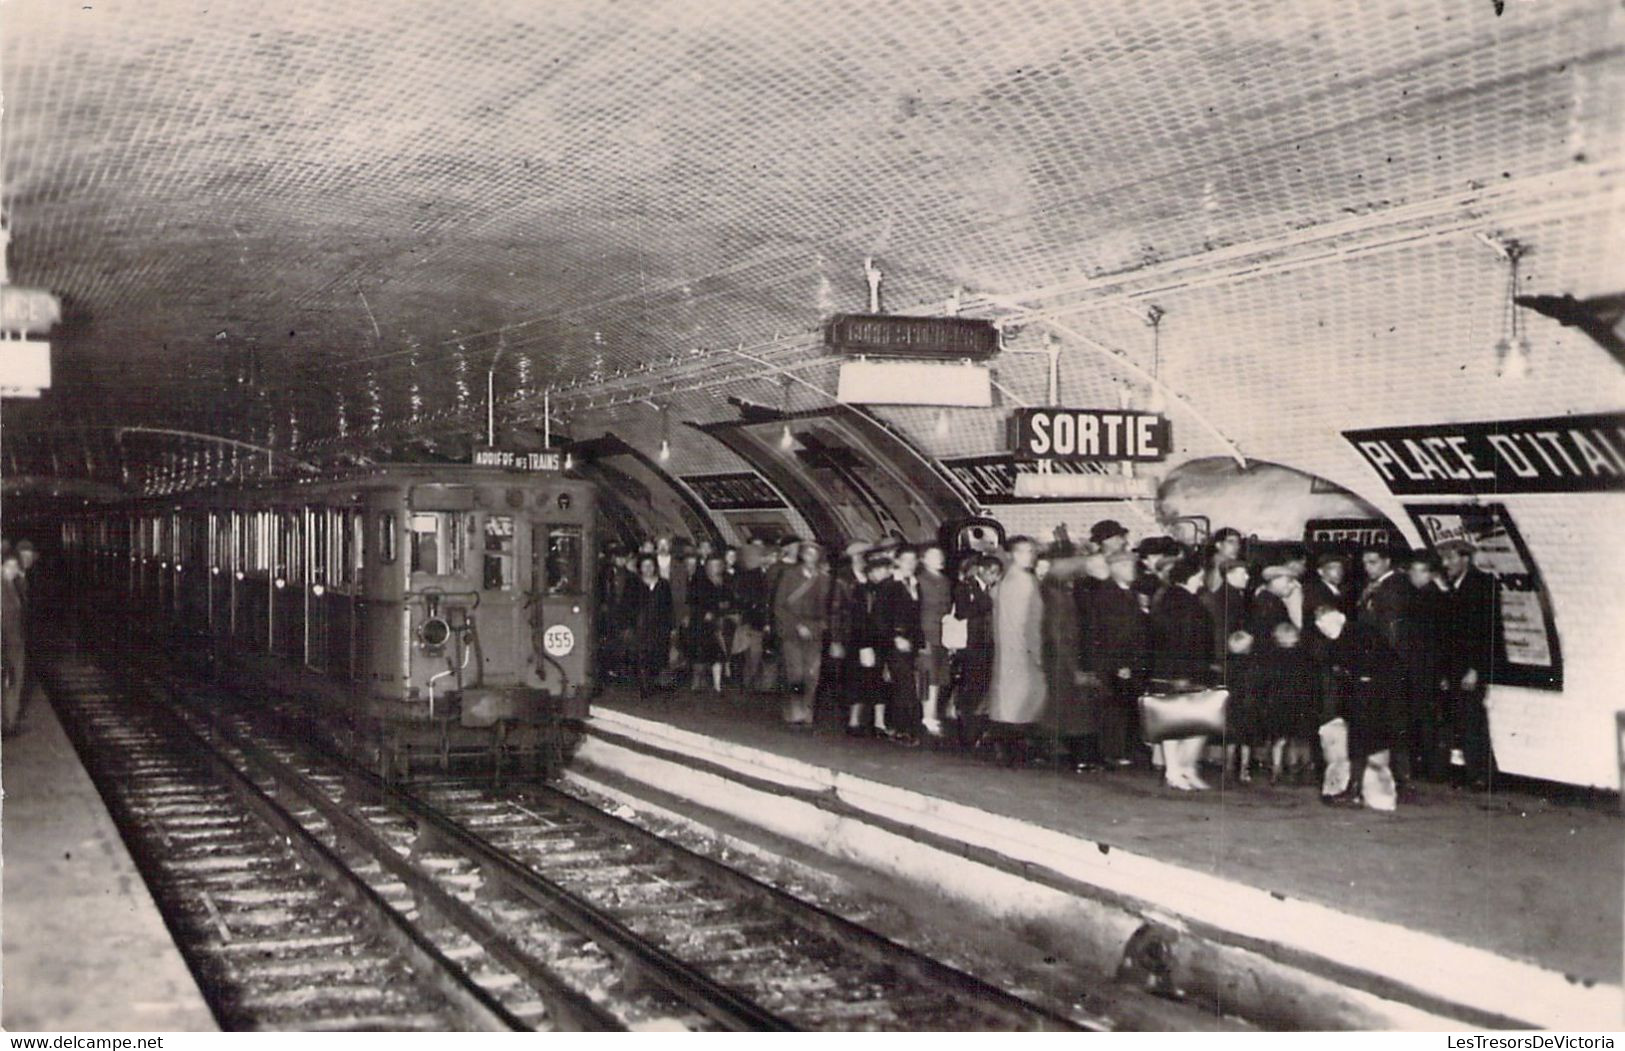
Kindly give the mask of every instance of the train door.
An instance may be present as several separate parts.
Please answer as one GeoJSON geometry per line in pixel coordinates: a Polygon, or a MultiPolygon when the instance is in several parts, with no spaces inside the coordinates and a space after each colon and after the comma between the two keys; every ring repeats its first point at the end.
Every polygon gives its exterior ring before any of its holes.
{"type": "Polygon", "coordinates": [[[325,671],[328,665],[329,613],[328,601],[329,573],[331,557],[329,508],[317,505],[304,508],[304,641],[304,663],[313,670],[325,671]]]}
{"type": "Polygon", "coordinates": [[[397,700],[404,698],[408,679],[408,634],[406,602],[407,562],[401,557],[402,520],[405,510],[404,490],[397,488],[371,490],[366,494],[362,534],[364,547],[361,593],[357,603],[357,675],[370,695],[397,700]]]}
{"type": "Polygon", "coordinates": [[[523,648],[527,662],[545,690],[560,696],[588,690],[591,668],[592,608],[586,559],[589,547],[586,527],[580,522],[551,521],[542,515],[532,520],[530,531],[529,617],[527,627],[531,643],[523,648]]]}
{"type": "Polygon", "coordinates": [[[480,601],[478,624],[485,682],[495,685],[508,685],[520,681],[523,668],[520,660],[521,642],[528,641],[528,628],[525,623],[525,592],[520,577],[522,567],[520,545],[523,538],[522,519],[519,510],[523,500],[509,500],[506,508],[488,511],[484,516],[480,546],[480,601]]]}

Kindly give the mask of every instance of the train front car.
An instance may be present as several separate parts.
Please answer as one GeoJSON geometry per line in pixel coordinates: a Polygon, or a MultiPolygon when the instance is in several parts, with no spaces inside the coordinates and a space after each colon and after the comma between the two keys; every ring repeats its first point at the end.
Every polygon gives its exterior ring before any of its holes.
{"type": "Polygon", "coordinates": [[[595,546],[594,495],[590,485],[541,468],[526,474],[512,468],[403,468],[389,472],[389,484],[367,486],[365,499],[376,558],[371,559],[365,650],[376,661],[366,676],[369,712],[384,719],[381,761],[385,777],[403,776],[426,762],[442,768],[466,765],[555,776],[576,748],[592,690],[594,640],[589,571],[595,546]]]}

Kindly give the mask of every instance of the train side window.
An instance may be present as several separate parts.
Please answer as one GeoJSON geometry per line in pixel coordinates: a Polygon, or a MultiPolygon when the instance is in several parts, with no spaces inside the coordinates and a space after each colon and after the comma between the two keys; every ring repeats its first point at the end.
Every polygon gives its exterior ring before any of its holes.
{"type": "Polygon", "coordinates": [[[364,545],[365,515],[360,511],[350,512],[347,534],[351,557],[346,560],[346,564],[349,568],[346,583],[354,585],[361,579],[365,564],[364,545]]]}
{"type": "Polygon", "coordinates": [[[395,514],[390,511],[383,511],[379,513],[378,524],[379,528],[378,539],[379,562],[383,564],[393,564],[396,557],[397,533],[398,526],[395,514]]]}
{"type": "Polygon", "coordinates": [[[510,590],[514,585],[514,560],[515,538],[513,517],[508,515],[490,515],[486,518],[484,538],[483,583],[484,590],[510,590]]]}
{"type": "Polygon", "coordinates": [[[538,585],[545,579],[546,593],[552,595],[578,595],[582,593],[584,542],[583,528],[578,525],[549,525],[545,527],[545,546],[536,543],[533,535],[533,560],[545,552],[545,578],[539,574],[533,576],[538,585]]]}

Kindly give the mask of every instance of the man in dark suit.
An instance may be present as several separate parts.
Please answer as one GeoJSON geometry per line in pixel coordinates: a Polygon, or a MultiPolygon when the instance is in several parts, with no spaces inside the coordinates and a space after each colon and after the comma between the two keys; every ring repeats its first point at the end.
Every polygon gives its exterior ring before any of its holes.
{"type": "Polygon", "coordinates": [[[1139,695],[1143,687],[1149,660],[1149,620],[1133,587],[1136,576],[1136,558],[1130,551],[1117,551],[1108,557],[1110,579],[1091,589],[1085,626],[1084,654],[1086,667],[1107,688],[1107,698],[1101,713],[1100,751],[1109,765],[1127,766],[1141,753],[1132,747],[1139,695]]]}
{"type": "Polygon", "coordinates": [[[905,546],[896,550],[892,578],[882,584],[880,590],[881,615],[891,639],[883,660],[890,681],[888,717],[881,725],[888,726],[899,738],[914,732],[919,722],[919,691],[917,677],[917,658],[924,648],[924,636],[921,612],[921,587],[917,575],[919,556],[914,548],[905,546]]]}
{"type": "Polygon", "coordinates": [[[1469,783],[1476,788],[1488,788],[1496,770],[1486,708],[1487,688],[1494,668],[1504,657],[1496,580],[1473,564],[1473,544],[1461,539],[1440,543],[1438,550],[1444,570],[1446,599],[1443,608],[1442,655],[1442,683],[1447,695],[1447,709],[1451,718],[1451,744],[1461,750],[1469,783]]]}
{"type": "Polygon", "coordinates": [[[1400,647],[1401,622],[1408,613],[1413,591],[1406,578],[1395,570],[1392,553],[1384,547],[1373,545],[1362,548],[1361,559],[1368,581],[1358,601],[1356,620],[1375,631],[1390,650],[1397,654],[1400,647]]]}

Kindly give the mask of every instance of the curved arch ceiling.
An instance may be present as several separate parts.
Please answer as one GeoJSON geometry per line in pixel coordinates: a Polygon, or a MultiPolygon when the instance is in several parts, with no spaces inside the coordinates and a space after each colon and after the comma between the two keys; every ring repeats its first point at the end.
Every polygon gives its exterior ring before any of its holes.
{"type": "MultiPolygon", "coordinates": [[[[67,314],[55,337],[57,389],[12,417],[26,425],[85,417],[181,427],[290,447],[397,426],[421,432],[476,420],[490,362],[510,398],[573,382],[582,393],[628,370],[660,371],[690,360],[694,348],[751,345],[810,328],[829,309],[862,307],[862,258],[882,259],[888,305],[939,304],[953,289],[1004,294],[1153,268],[1490,184],[1560,171],[1617,148],[1619,119],[1609,102],[1621,59],[1617,5],[1595,0],[1510,4],[1499,19],[1488,2],[1205,5],[1175,0],[1116,0],[1085,4],[733,0],[696,4],[426,0],[405,5],[184,0],[10,0],[3,49],[6,185],[13,281],[58,292],[67,314]]],[[[1428,275],[1448,296],[1452,274],[1428,275]]]]}

